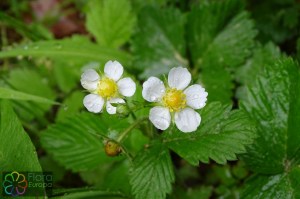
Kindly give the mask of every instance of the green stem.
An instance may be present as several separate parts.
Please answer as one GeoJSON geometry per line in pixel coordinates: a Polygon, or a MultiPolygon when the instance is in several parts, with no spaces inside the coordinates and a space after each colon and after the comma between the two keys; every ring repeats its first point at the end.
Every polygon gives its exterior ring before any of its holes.
{"type": "Polygon", "coordinates": [[[117,139],[116,141],[120,143],[125,138],[127,134],[142,122],[143,122],[143,121],[148,119],[148,117],[144,117],[142,118],[137,120],[133,123],[126,129],[125,128],[125,132],[124,130],[117,139]]]}

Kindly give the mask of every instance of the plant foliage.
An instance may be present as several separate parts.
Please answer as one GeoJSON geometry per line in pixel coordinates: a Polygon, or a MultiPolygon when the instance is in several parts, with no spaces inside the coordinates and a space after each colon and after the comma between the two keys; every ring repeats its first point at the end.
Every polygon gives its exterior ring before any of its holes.
{"type": "MultiPolygon", "coordinates": [[[[299,19],[300,7],[297,1],[208,0],[204,1],[163,0],[120,0],[18,1],[13,0],[0,2],[0,47],[0,171],[52,171],[54,178],[53,194],[47,198],[105,198],[170,199],[186,198],[199,199],[218,198],[295,199],[300,198],[300,72],[299,68],[300,50],[299,19]],[[171,111],[171,124],[167,130],[156,129],[149,118],[150,109],[156,106],[165,106],[165,102],[149,103],[144,99],[143,89],[145,80],[154,76],[166,83],[170,69],[179,66],[186,67],[191,74],[191,84],[200,84],[208,94],[205,106],[198,111],[202,122],[195,132],[183,133],[177,127],[175,114],[171,111]],[[83,104],[88,104],[87,93],[80,85],[81,74],[88,69],[95,69],[103,79],[105,65],[109,60],[121,62],[124,69],[123,77],[130,77],[136,85],[135,94],[131,97],[124,97],[124,104],[111,103],[116,108],[116,115],[108,114],[110,100],[116,96],[107,97],[102,111],[98,114],[88,113],[83,104]]],[[[0,192],[4,192],[1,175],[0,192]]],[[[90,92],[100,95],[98,90],[90,92]]]]}

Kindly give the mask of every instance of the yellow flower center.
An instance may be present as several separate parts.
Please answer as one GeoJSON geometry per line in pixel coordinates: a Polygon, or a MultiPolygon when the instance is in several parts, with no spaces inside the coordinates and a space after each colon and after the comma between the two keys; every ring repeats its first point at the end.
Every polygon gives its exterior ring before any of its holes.
{"type": "Polygon", "coordinates": [[[97,93],[104,98],[109,98],[114,97],[117,93],[118,88],[117,85],[114,80],[107,78],[103,78],[103,79],[99,81],[98,86],[98,88],[97,93]]]}
{"type": "Polygon", "coordinates": [[[176,90],[178,89],[171,88],[166,91],[166,93],[163,98],[163,102],[165,106],[169,108],[170,112],[175,112],[179,111],[184,108],[185,108],[186,104],[186,95],[180,90],[176,90]]]}

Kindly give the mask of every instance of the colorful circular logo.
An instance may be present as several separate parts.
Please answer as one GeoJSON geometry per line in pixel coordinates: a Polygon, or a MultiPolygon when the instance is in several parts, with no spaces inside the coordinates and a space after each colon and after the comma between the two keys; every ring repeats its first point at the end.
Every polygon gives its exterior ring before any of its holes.
{"type": "Polygon", "coordinates": [[[15,171],[13,172],[5,175],[5,176],[4,180],[2,184],[4,188],[5,193],[14,197],[19,195],[23,195],[25,193],[27,186],[28,188],[28,183],[24,175],[19,173],[15,171]]]}

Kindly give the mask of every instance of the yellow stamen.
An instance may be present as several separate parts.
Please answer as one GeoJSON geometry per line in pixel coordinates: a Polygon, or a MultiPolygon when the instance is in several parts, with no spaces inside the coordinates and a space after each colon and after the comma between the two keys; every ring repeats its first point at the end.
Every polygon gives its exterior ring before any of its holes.
{"type": "Polygon", "coordinates": [[[114,80],[107,78],[103,78],[103,79],[99,81],[98,86],[98,88],[97,93],[104,98],[109,98],[114,97],[117,93],[118,88],[117,85],[114,80]]]}
{"type": "Polygon", "coordinates": [[[167,90],[166,93],[163,98],[163,102],[165,106],[169,108],[170,112],[175,112],[179,111],[184,108],[185,108],[186,104],[186,95],[180,90],[178,90],[174,88],[171,88],[167,90]]]}

